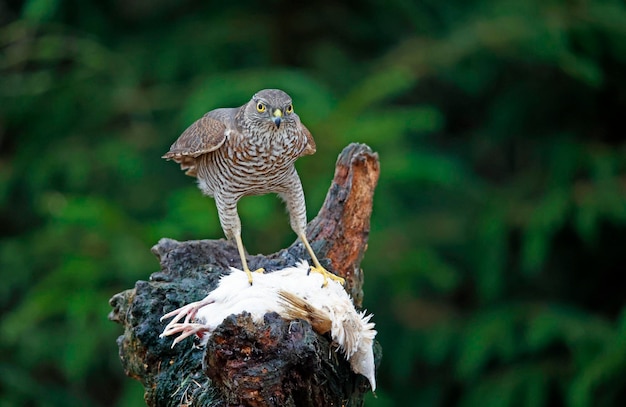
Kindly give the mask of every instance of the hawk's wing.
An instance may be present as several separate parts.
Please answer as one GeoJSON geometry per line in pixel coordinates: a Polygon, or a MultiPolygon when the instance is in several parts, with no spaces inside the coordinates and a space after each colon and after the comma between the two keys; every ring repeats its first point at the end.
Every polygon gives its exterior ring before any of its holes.
{"type": "Polygon", "coordinates": [[[202,155],[216,150],[222,146],[226,139],[226,126],[222,121],[215,117],[209,112],[201,118],[188,127],[173,144],[168,152],[162,158],[173,160],[181,165],[181,170],[187,170],[186,174],[192,176],[196,176],[196,158],[202,155]]]}
{"type": "Polygon", "coordinates": [[[300,156],[309,155],[313,155],[316,151],[316,145],[311,133],[301,122],[299,125],[301,129],[301,132],[304,133],[305,137],[306,137],[307,143],[304,149],[300,154],[300,156]]]}

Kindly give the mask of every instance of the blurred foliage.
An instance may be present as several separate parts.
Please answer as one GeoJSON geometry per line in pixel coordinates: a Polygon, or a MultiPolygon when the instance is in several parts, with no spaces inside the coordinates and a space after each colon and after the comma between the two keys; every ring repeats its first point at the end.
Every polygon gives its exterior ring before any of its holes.
{"type": "MultiPolygon", "coordinates": [[[[241,105],[260,88],[279,87],[292,94],[298,113],[316,137],[319,152],[298,162],[312,218],[324,199],[338,153],[350,141],[366,142],[380,154],[382,173],[375,200],[369,249],[363,264],[366,274],[365,303],[374,314],[384,355],[376,398],[368,395],[367,406],[613,406],[626,404],[626,313],[623,277],[626,241],[626,8],[622,0],[386,1],[369,0],[349,5],[323,0],[298,7],[287,1],[217,3],[189,0],[123,1],[0,0],[0,310],[0,391],[3,406],[142,406],[141,385],[123,376],[115,340],[121,328],[107,320],[109,298],[159,269],[149,247],[164,235],[178,240],[222,237],[213,201],[204,197],[178,167],[159,158],[187,125],[213,107],[241,105]]],[[[245,244],[250,252],[272,253],[294,241],[283,206],[274,196],[243,199],[240,207],[245,244]]]]}

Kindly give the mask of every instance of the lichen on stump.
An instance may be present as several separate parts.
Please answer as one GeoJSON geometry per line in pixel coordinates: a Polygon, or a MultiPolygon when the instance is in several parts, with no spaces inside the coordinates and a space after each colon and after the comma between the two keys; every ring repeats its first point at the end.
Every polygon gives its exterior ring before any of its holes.
{"type": "MultiPolygon", "coordinates": [[[[145,400],[148,406],[178,406],[183,405],[206,406],[360,406],[369,387],[365,378],[352,372],[348,363],[335,349],[328,336],[317,334],[306,321],[285,321],[276,314],[267,314],[261,324],[255,324],[246,313],[228,317],[212,334],[203,350],[193,346],[191,338],[172,349],[170,338],[158,338],[164,324],[158,319],[167,312],[205,297],[216,287],[220,276],[230,272],[229,266],[237,266],[238,254],[235,245],[222,239],[181,242],[162,238],[152,249],[161,264],[161,271],[153,274],[148,282],[139,280],[134,288],[115,295],[110,302],[113,308],[110,319],[123,325],[124,333],[118,340],[120,357],[126,374],[142,382],[145,388],[145,400]]],[[[346,289],[357,307],[361,307],[363,275],[360,266],[367,244],[373,195],[379,172],[378,157],[364,144],[350,144],[338,157],[334,179],[322,208],[316,218],[308,224],[307,234],[323,265],[346,279],[346,289]]],[[[308,259],[302,243],[296,241],[291,247],[269,256],[249,256],[250,268],[264,267],[268,272],[293,265],[300,259],[308,259]]],[[[377,345],[374,352],[379,360],[381,352],[377,345]]]]}

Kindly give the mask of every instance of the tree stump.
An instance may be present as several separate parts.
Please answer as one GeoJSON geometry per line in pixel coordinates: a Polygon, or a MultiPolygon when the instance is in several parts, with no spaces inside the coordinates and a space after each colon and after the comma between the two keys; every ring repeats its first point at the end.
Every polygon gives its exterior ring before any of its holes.
{"type": "MultiPolygon", "coordinates": [[[[255,324],[248,314],[231,315],[214,331],[204,350],[194,346],[191,338],[171,348],[172,338],[158,338],[165,324],[159,321],[161,316],[172,310],[205,297],[216,287],[221,275],[230,272],[229,266],[240,266],[236,245],[225,240],[202,240],[182,242],[163,238],[151,249],[161,263],[161,271],[152,274],[149,281],[138,281],[134,288],[115,295],[109,300],[113,309],[108,318],[124,326],[124,334],[118,338],[119,354],[126,374],[142,383],[145,388],[145,401],[149,406],[361,406],[369,385],[365,377],[353,373],[346,359],[336,351],[329,337],[317,334],[306,321],[285,321],[276,314],[266,314],[263,324],[255,324]]],[[[363,273],[359,266],[367,246],[373,195],[379,173],[378,157],[367,145],[351,144],[344,149],[337,160],[334,178],[322,208],[316,218],[309,223],[306,233],[323,266],[346,279],[345,287],[358,308],[362,305],[363,273]]],[[[288,248],[268,256],[248,256],[251,269],[262,267],[268,272],[293,265],[300,259],[310,260],[302,243],[297,241],[288,248]]],[[[380,346],[375,344],[376,364],[381,356],[380,346]]]]}

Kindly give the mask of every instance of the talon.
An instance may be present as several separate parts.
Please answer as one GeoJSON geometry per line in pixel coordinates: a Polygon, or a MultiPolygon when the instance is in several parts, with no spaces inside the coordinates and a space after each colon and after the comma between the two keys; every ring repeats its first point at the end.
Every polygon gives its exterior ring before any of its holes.
{"type": "MultiPolygon", "coordinates": [[[[244,270],[247,273],[248,277],[249,284],[251,285],[253,284],[253,280],[252,275],[253,272],[248,269],[246,264],[246,266],[244,270]]],[[[254,273],[261,273],[261,274],[265,272],[265,269],[263,268],[259,268],[255,270],[254,273]]]]}
{"type": "Polygon", "coordinates": [[[253,282],[252,275],[251,271],[246,266],[244,270],[246,273],[248,277],[248,281],[250,286],[252,286],[253,282]]]}
{"type": "Polygon", "coordinates": [[[304,233],[304,232],[298,234],[300,238],[312,259],[314,266],[311,266],[307,274],[308,275],[312,271],[322,274],[324,281],[322,287],[326,287],[328,283],[328,278],[338,282],[342,285],[345,285],[345,280],[341,277],[335,275],[327,271],[319,262],[304,233]]]}
{"type": "Polygon", "coordinates": [[[326,287],[328,284],[328,280],[329,278],[334,281],[336,281],[343,285],[345,284],[345,280],[341,277],[337,276],[334,274],[329,272],[321,266],[311,266],[309,270],[309,274],[311,271],[322,274],[324,281],[322,285],[322,287],[326,287]]]}

